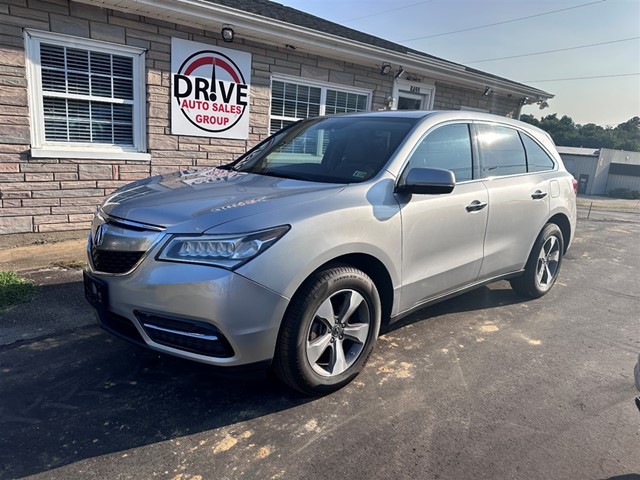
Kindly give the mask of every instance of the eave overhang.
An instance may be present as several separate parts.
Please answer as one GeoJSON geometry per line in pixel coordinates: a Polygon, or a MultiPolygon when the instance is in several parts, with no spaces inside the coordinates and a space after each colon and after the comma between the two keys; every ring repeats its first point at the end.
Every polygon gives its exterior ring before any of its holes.
{"type": "Polygon", "coordinates": [[[493,92],[521,98],[524,104],[538,103],[553,98],[552,94],[529,86],[437,58],[412,52],[402,53],[293,24],[203,0],[73,0],[78,2],[100,7],[148,17],[214,32],[219,32],[223,25],[232,25],[237,37],[280,47],[291,45],[303,52],[346,61],[356,64],[377,67],[386,61],[396,67],[402,66],[406,71],[435,80],[467,87],[484,89],[489,86],[493,92]]]}

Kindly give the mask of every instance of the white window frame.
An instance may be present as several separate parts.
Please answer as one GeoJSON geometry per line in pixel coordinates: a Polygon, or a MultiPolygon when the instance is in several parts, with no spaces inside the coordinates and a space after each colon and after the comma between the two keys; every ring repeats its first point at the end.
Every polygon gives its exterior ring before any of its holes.
{"type": "Polygon", "coordinates": [[[400,79],[395,79],[392,92],[392,105],[391,110],[397,110],[399,96],[405,96],[409,97],[414,95],[422,97],[422,106],[421,110],[433,110],[436,87],[434,81],[428,80],[424,82],[417,82],[400,79]]]}
{"type": "MultiPolygon", "coordinates": [[[[24,34],[30,116],[31,140],[31,158],[58,157],[87,159],[150,160],[151,156],[147,153],[146,130],[146,93],[145,70],[145,50],[140,48],[43,31],[25,30],[24,34]],[[45,136],[42,81],[40,59],[40,47],[41,43],[125,56],[133,59],[133,147],[75,142],[58,142],[46,141],[45,136]]],[[[79,98],[83,100],[100,99],[100,97],[80,96],[64,93],[63,98],[79,98]]]]}
{"type": "MultiPolygon", "coordinates": [[[[273,82],[276,81],[311,87],[320,88],[321,92],[319,110],[319,116],[325,115],[326,109],[326,95],[328,89],[367,96],[366,112],[371,110],[372,95],[373,93],[371,90],[334,83],[307,79],[293,76],[281,75],[275,75],[271,77],[269,107],[269,129],[270,129],[272,119],[286,121],[297,121],[301,118],[281,116],[275,116],[271,115],[271,107],[273,99],[271,93],[273,90],[273,82]]],[[[270,131],[269,133],[275,133],[270,131]]]]}

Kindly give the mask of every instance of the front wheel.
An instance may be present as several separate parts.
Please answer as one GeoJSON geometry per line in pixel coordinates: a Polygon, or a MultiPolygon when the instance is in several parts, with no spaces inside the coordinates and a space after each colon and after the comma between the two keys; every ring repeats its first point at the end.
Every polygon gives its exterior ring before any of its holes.
{"type": "Polygon", "coordinates": [[[379,332],[381,317],[381,306],[378,292],[374,283],[365,273],[352,267],[340,266],[314,273],[305,283],[294,297],[283,321],[274,359],[274,372],[288,385],[306,394],[319,395],[330,393],[349,383],[363,368],[371,353],[379,332]]]}
{"type": "Polygon", "coordinates": [[[516,278],[510,280],[511,285],[514,290],[522,295],[528,296],[532,298],[538,298],[546,294],[553,286],[558,276],[564,252],[564,242],[562,233],[560,229],[556,224],[548,223],[542,230],[537,239],[531,252],[524,271],[522,275],[516,278]]]}

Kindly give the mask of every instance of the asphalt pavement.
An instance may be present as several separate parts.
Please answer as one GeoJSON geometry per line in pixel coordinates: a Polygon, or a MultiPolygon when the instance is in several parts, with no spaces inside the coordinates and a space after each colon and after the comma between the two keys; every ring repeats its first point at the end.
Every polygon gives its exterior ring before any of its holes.
{"type": "Polygon", "coordinates": [[[221,480],[228,479],[437,479],[597,479],[640,480],[640,415],[634,404],[633,366],[640,351],[639,215],[627,213],[622,216],[581,219],[573,247],[565,258],[558,283],[546,297],[531,301],[518,296],[503,281],[415,313],[382,335],[364,372],[351,385],[327,397],[314,399],[295,394],[265,374],[224,375],[205,366],[148,352],[102,332],[82,296],[81,270],[59,267],[26,272],[43,285],[37,299],[0,314],[0,478],[221,480]]]}

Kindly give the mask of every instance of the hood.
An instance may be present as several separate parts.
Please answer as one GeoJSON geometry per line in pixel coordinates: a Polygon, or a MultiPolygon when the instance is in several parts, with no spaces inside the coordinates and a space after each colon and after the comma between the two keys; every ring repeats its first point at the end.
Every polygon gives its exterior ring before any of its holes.
{"type": "Polygon", "coordinates": [[[289,205],[315,201],[334,194],[343,189],[344,185],[311,182],[245,173],[216,168],[210,168],[202,170],[187,170],[174,174],[148,178],[125,186],[115,191],[102,205],[102,209],[107,215],[127,220],[169,228],[182,233],[201,232],[221,224],[241,218],[279,209],[289,205]]]}

